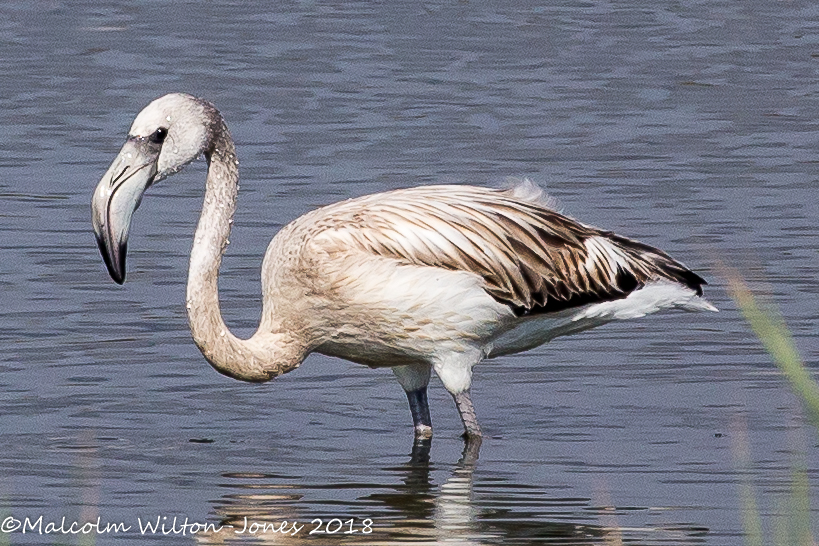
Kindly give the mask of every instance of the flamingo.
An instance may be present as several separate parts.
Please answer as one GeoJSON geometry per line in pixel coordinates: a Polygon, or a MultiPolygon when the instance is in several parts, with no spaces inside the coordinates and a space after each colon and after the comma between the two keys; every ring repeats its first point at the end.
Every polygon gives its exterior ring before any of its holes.
{"type": "Polygon", "coordinates": [[[311,352],[321,353],[373,367],[390,367],[406,394],[417,439],[430,438],[433,432],[426,392],[433,369],[455,401],[468,440],[482,435],[470,395],[473,367],[484,359],[526,351],[562,335],[572,334],[616,320],[636,318],[667,308],[717,311],[703,296],[704,279],[657,248],[576,221],[553,210],[540,189],[528,181],[506,190],[460,185],[438,185],[395,190],[351,199],[313,210],[284,226],[270,241],[262,265],[263,310],[258,330],[247,340],[232,335],[221,315],[217,284],[221,259],[227,245],[239,189],[238,162],[234,143],[222,115],[210,102],[187,94],[175,93],[155,99],[137,115],[120,152],[95,189],[92,200],[92,222],[98,245],[112,280],[122,285],[125,279],[127,242],[132,217],[146,189],[203,155],[208,165],[205,195],[190,256],[186,303],[193,340],[209,363],[221,374],[248,382],[267,382],[298,367],[311,352]]]}

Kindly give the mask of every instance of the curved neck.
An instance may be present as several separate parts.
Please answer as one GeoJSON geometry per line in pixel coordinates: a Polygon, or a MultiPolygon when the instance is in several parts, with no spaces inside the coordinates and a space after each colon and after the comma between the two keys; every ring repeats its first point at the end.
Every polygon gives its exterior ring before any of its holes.
{"type": "Polygon", "coordinates": [[[233,142],[223,122],[215,127],[213,140],[205,155],[208,162],[208,171],[204,203],[195,234],[191,254],[187,290],[187,308],[192,335],[196,344],[209,363],[220,373],[241,380],[257,382],[267,381],[298,366],[306,354],[287,332],[257,332],[250,339],[242,340],[233,335],[226,326],[221,315],[218,292],[218,274],[222,256],[228,243],[238,191],[238,163],[233,142]]]}

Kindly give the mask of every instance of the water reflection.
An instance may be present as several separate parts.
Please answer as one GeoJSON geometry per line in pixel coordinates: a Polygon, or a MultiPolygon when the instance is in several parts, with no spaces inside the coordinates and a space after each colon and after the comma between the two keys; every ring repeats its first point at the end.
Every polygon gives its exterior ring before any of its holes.
{"type": "Polygon", "coordinates": [[[558,544],[585,545],[634,543],[645,544],[699,544],[707,530],[696,526],[624,528],[617,524],[618,512],[650,509],[594,506],[590,499],[552,497],[541,488],[515,483],[497,475],[476,477],[480,442],[467,442],[459,461],[453,465],[446,480],[438,486],[432,476],[436,468],[430,461],[430,440],[414,443],[409,461],[399,466],[382,468],[378,475],[391,477],[386,483],[332,483],[304,485],[302,476],[224,472],[226,494],[211,503],[218,523],[210,532],[196,534],[199,544],[214,545],[251,541],[263,544],[295,544],[307,539],[314,544],[442,544],[471,545],[507,544],[558,544]]]}

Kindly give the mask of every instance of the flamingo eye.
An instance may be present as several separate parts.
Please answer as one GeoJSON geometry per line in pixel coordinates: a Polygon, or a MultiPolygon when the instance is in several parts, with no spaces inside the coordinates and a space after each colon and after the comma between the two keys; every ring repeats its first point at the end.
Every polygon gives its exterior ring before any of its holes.
{"type": "Polygon", "coordinates": [[[159,127],[157,130],[148,137],[150,141],[154,143],[161,144],[165,139],[168,133],[167,129],[163,127],[159,127]]]}

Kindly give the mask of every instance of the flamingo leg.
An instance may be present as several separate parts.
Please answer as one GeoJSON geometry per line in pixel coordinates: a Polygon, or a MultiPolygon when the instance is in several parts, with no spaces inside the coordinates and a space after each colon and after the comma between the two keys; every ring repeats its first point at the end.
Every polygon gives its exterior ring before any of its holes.
{"type": "Polygon", "coordinates": [[[416,439],[432,438],[432,428],[427,395],[427,388],[431,373],[431,366],[427,364],[417,364],[415,365],[402,365],[393,367],[392,370],[406,394],[412,415],[416,439]]]}
{"type": "Polygon", "coordinates": [[[452,395],[454,399],[465,429],[464,438],[478,438],[482,436],[481,428],[479,426],[476,414],[470,395],[470,390],[468,389],[452,395]]]}
{"type": "Polygon", "coordinates": [[[425,387],[412,391],[406,391],[406,393],[413,420],[416,438],[430,438],[432,435],[432,427],[427,395],[427,388],[425,387]]]}

